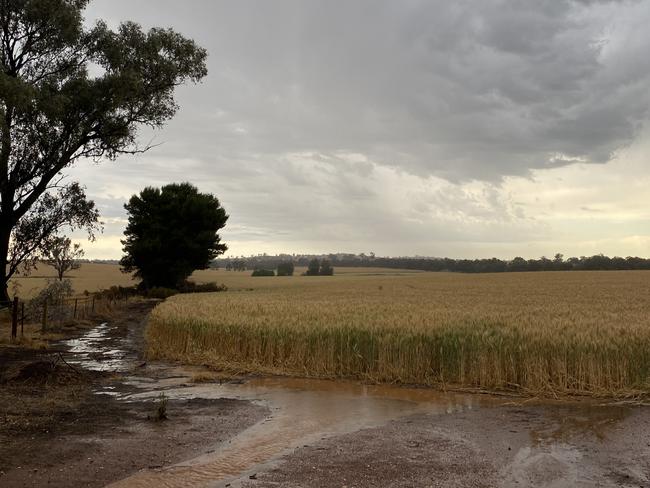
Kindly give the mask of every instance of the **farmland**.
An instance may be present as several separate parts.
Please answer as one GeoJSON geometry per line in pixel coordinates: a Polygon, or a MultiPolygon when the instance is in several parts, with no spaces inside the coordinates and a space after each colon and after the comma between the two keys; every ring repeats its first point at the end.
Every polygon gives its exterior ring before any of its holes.
{"type": "Polygon", "coordinates": [[[473,275],[342,269],[333,277],[309,277],[255,278],[235,272],[208,271],[212,280],[226,283],[231,291],[224,293],[175,296],[158,306],[152,313],[148,335],[150,356],[249,371],[282,373],[318,377],[343,377],[382,382],[412,383],[442,387],[515,390],[530,393],[562,394],[623,395],[645,393],[650,387],[650,271],[518,273],[473,275]]]}
{"type": "MultiPolygon", "coordinates": [[[[69,271],[65,277],[70,279],[75,294],[80,295],[85,291],[94,292],[114,286],[121,286],[126,287],[135,285],[139,282],[133,279],[131,274],[122,273],[118,264],[89,263],[82,263],[79,269],[69,271]]],[[[22,275],[17,276],[12,279],[9,286],[10,292],[16,289],[16,293],[22,298],[28,299],[34,296],[45,286],[47,281],[56,278],[56,272],[52,267],[44,263],[39,263],[36,269],[26,276],[22,275]]],[[[199,270],[190,279],[200,283],[210,281],[221,280],[222,274],[226,277],[231,274],[214,270],[199,270]]],[[[241,280],[241,276],[233,276],[234,280],[229,280],[236,285],[241,280]]]]}

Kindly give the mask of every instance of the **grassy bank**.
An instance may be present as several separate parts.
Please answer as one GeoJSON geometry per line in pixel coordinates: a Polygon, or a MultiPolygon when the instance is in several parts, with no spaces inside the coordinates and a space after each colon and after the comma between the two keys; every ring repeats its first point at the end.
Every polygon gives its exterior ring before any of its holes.
{"type": "Polygon", "coordinates": [[[254,371],[272,371],[311,376],[364,378],[374,381],[500,389],[516,389],[529,392],[580,393],[611,395],[643,393],[650,390],[650,272],[621,272],[521,273],[490,275],[429,274],[385,275],[346,275],[326,277],[249,278],[252,289],[207,295],[173,297],[153,310],[148,333],[150,356],[254,371]]]}

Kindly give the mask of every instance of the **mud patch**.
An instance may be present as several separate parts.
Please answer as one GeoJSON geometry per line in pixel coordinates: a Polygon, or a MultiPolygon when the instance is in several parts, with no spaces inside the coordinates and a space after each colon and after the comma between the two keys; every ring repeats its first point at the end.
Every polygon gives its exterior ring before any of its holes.
{"type": "Polygon", "coordinates": [[[149,422],[146,417],[153,413],[154,404],[150,402],[138,402],[125,406],[116,401],[104,406],[86,404],[81,406],[90,413],[79,417],[76,408],[62,423],[62,427],[45,432],[32,439],[14,439],[8,445],[0,435],[0,486],[23,487],[45,486],[65,488],[69,487],[102,486],[144,468],[155,469],[206,453],[235,434],[259,421],[266,413],[265,408],[234,400],[215,400],[210,402],[170,401],[168,405],[168,420],[164,422],[149,422]]]}
{"type": "Polygon", "coordinates": [[[603,411],[595,417],[597,428],[592,430],[585,421],[580,432],[568,418],[564,423],[557,415],[559,411],[582,420],[585,413],[578,404],[557,406],[498,407],[466,410],[449,415],[415,415],[391,422],[386,425],[323,440],[298,449],[271,468],[257,472],[254,481],[244,476],[231,483],[232,487],[260,488],[317,486],[322,488],[359,487],[403,487],[426,486],[528,488],[587,487],[649,487],[650,449],[647,440],[650,433],[650,410],[642,408],[623,408],[625,415],[614,412],[615,407],[603,406],[603,411]],[[541,431],[560,433],[561,442],[551,436],[541,439],[536,434],[541,431]],[[614,415],[612,422],[603,422],[610,415],[614,415]]]}
{"type": "Polygon", "coordinates": [[[117,399],[134,391],[124,381],[133,371],[155,383],[157,377],[165,374],[165,368],[140,368],[145,318],[153,304],[149,302],[133,303],[111,319],[110,325],[102,325],[88,332],[86,337],[71,338],[38,352],[14,347],[0,349],[0,371],[4,381],[0,398],[0,486],[23,487],[46,486],[68,488],[105,485],[144,468],[156,469],[207,453],[239,432],[255,424],[269,412],[265,407],[244,401],[221,399],[200,400],[184,399],[170,399],[166,409],[169,420],[162,422],[149,421],[155,410],[155,402],[148,400],[121,401],[117,399]]]}

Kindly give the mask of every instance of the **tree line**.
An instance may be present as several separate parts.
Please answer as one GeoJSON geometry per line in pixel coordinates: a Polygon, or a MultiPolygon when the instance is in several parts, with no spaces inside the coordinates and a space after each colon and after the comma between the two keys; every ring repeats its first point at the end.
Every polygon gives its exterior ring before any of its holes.
{"type": "Polygon", "coordinates": [[[239,257],[235,259],[222,258],[214,261],[212,266],[241,271],[262,268],[275,268],[280,263],[290,260],[297,266],[308,266],[315,259],[327,259],[331,266],[344,267],[375,267],[444,272],[482,273],[548,271],[599,270],[650,270],[650,259],[638,257],[611,257],[601,254],[586,256],[565,258],[562,254],[556,254],[553,258],[541,257],[537,259],[526,259],[521,257],[505,260],[496,258],[474,259],[463,259],[420,257],[376,257],[371,253],[370,255],[362,254],[332,254],[320,256],[308,255],[288,255],[239,257]]]}

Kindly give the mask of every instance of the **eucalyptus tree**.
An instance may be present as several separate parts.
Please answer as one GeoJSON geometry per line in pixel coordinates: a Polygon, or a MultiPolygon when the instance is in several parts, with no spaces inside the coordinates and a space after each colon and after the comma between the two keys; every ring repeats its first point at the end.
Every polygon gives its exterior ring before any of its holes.
{"type": "Polygon", "coordinates": [[[83,186],[66,178],[66,169],[83,159],[114,159],[122,154],[148,150],[137,143],[138,127],[160,128],[178,110],[174,98],[174,88],[187,81],[197,82],[207,74],[206,51],[171,29],[155,28],[145,31],[136,23],[126,21],[113,30],[100,20],[91,26],[84,25],[83,12],[89,0],[0,0],[0,187],[0,261],[6,262],[0,293],[7,300],[7,281],[40,252],[44,242],[63,228],[85,229],[91,238],[99,228],[97,207],[86,196],[83,186]]]}

